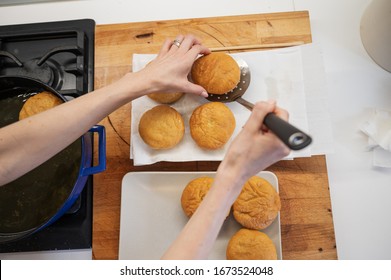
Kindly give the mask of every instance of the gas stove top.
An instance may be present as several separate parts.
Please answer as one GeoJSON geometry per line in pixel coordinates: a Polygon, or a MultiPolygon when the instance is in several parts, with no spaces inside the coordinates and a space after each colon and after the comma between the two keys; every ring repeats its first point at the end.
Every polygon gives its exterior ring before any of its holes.
{"type": "Polygon", "coordinates": [[[10,75],[25,76],[38,79],[55,89],[60,93],[66,96],[69,95],[76,97],[93,90],[94,56],[94,38],[95,22],[91,20],[77,20],[75,21],[69,21],[19,25],[7,26],[0,26],[0,75],[10,75]]]}
{"type": "MultiPolygon", "coordinates": [[[[69,99],[76,98],[93,90],[94,80],[94,45],[95,21],[88,19],[79,20],[5,26],[0,26],[0,76],[20,76],[34,78],[50,86],[69,99]]],[[[87,249],[92,247],[92,185],[93,179],[90,175],[80,196],[71,209],[53,224],[27,237],[16,241],[0,244],[0,253],[13,252],[23,252],[57,250],[87,249]]]]}

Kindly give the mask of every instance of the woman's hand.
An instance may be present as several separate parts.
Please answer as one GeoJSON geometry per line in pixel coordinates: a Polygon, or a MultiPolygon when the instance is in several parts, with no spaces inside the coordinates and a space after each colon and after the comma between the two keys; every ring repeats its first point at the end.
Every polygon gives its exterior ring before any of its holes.
{"type": "Polygon", "coordinates": [[[151,80],[150,84],[151,88],[151,91],[168,92],[181,92],[190,93],[206,97],[208,96],[206,90],[201,86],[191,83],[188,79],[188,75],[194,62],[200,54],[209,54],[210,50],[201,44],[201,43],[197,38],[192,35],[178,35],[174,41],[166,40],[156,58],[143,69],[138,72],[148,76],[151,80]]]}
{"type": "Polygon", "coordinates": [[[255,105],[251,115],[242,130],[230,145],[224,159],[220,165],[216,174],[213,185],[194,214],[176,239],[164,255],[163,259],[203,259],[207,258],[211,250],[228,212],[241,190],[246,180],[260,171],[289,154],[289,150],[279,138],[265,128],[263,124],[263,120],[266,115],[272,112],[285,120],[289,119],[286,111],[276,107],[275,102],[260,102],[255,105]]]}
{"type": "Polygon", "coordinates": [[[263,125],[263,120],[268,113],[274,113],[281,118],[287,121],[288,119],[288,115],[287,111],[277,107],[274,101],[256,103],[250,117],[241,131],[231,144],[221,165],[220,168],[227,169],[237,175],[245,179],[245,180],[271,165],[289,154],[290,150],[281,140],[263,125]]]}

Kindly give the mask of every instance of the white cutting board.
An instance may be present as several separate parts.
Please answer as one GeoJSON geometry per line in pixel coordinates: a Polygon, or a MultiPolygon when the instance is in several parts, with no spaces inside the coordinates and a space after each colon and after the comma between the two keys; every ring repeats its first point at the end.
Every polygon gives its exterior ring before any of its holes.
{"type": "MultiPolygon", "coordinates": [[[[119,253],[119,260],[153,260],[160,259],[169,246],[177,236],[188,220],[181,207],[180,201],[183,189],[191,180],[203,176],[215,177],[215,172],[133,172],[125,175],[122,182],[119,253]]],[[[242,227],[234,219],[231,213],[224,223],[209,257],[209,259],[226,259],[226,249],[229,239],[242,227]]],[[[264,232],[273,240],[276,247],[278,259],[282,259],[281,246],[281,240],[280,219],[279,214],[277,218],[264,232]]],[[[273,173],[264,171],[257,175],[267,180],[278,190],[278,182],[277,178],[273,173]]]]}

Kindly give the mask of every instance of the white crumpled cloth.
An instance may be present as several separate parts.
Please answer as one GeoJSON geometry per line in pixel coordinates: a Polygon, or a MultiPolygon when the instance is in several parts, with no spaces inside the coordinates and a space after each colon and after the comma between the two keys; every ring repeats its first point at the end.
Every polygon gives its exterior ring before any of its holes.
{"type": "Polygon", "coordinates": [[[367,119],[367,120],[362,123],[360,127],[361,131],[368,136],[368,142],[367,149],[373,152],[373,165],[377,167],[384,167],[391,168],[391,111],[372,108],[367,119]]]}

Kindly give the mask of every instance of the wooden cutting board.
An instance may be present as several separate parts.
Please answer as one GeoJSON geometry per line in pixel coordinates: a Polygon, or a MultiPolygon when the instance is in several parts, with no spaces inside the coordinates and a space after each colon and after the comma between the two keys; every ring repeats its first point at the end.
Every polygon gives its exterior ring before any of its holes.
{"type": "MultiPolygon", "coordinates": [[[[191,33],[199,37],[207,47],[235,46],[259,44],[287,43],[301,41],[307,43],[311,43],[311,31],[308,11],[267,14],[161,21],[107,25],[98,25],[96,29],[95,50],[95,89],[103,87],[117,80],[132,69],[132,53],[157,53],[166,38],[174,39],[177,34],[191,33]]],[[[280,195],[282,200],[281,221],[283,259],[336,259],[337,255],[326,165],[324,156],[316,156],[309,158],[304,158],[279,162],[267,169],[276,174],[279,180],[280,195]]],[[[162,162],[147,166],[134,166],[133,161],[129,159],[130,149],[130,118],[131,104],[127,104],[111,114],[100,123],[107,128],[107,171],[94,176],[93,259],[117,259],[119,244],[121,181],[125,174],[132,171],[216,171],[219,162],[190,162],[182,163],[162,162]]]]}

